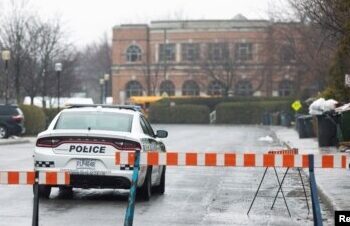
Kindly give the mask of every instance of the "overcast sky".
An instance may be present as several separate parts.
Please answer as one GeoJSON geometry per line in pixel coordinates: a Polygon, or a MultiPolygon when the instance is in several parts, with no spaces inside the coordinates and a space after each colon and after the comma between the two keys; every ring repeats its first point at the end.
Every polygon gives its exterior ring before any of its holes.
{"type": "MultiPolygon", "coordinates": [[[[268,19],[267,12],[274,5],[283,5],[285,0],[202,0],[29,0],[33,7],[39,14],[46,17],[50,17],[54,15],[59,15],[64,23],[66,28],[69,32],[70,37],[77,45],[81,46],[93,41],[98,40],[106,31],[110,35],[113,26],[123,23],[147,23],[151,20],[166,19],[176,19],[180,18],[187,19],[230,19],[239,13],[250,19],[268,19]]],[[[8,0],[0,0],[3,2],[8,0]]]]}

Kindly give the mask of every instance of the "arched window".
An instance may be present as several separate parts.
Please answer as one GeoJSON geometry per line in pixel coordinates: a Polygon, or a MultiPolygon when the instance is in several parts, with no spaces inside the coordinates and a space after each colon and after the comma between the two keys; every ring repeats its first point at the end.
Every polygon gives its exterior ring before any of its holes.
{"type": "Polygon", "coordinates": [[[198,85],[195,81],[191,80],[186,80],[188,81],[185,81],[182,87],[182,95],[185,96],[199,96],[200,90],[198,85]]]}
{"type": "Polygon", "coordinates": [[[163,81],[160,85],[160,95],[164,95],[162,94],[165,93],[169,96],[174,96],[175,94],[175,87],[172,81],[168,80],[163,81]]]}
{"type": "Polygon", "coordinates": [[[215,80],[216,81],[212,81],[209,83],[208,90],[208,95],[223,95],[224,93],[224,84],[223,86],[222,82],[215,80]]]}
{"type": "Polygon", "coordinates": [[[289,80],[284,80],[279,83],[279,87],[278,92],[279,96],[288,96],[292,95],[293,91],[293,82],[289,80]]]}
{"type": "Polygon", "coordinates": [[[295,51],[292,45],[283,45],[280,49],[280,57],[281,63],[286,64],[291,63],[295,61],[295,51]]]}
{"type": "Polygon", "coordinates": [[[134,62],[141,61],[141,57],[142,53],[140,48],[139,47],[135,45],[130,45],[132,46],[129,46],[126,52],[126,58],[128,62],[134,62]]]}
{"type": "Polygon", "coordinates": [[[235,95],[238,96],[252,96],[253,92],[252,86],[250,82],[248,81],[240,81],[236,83],[235,88],[235,95]]]}
{"type": "Polygon", "coordinates": [[[132,96],[143,96],[143,88],[141,84],[137,81],[131,81],[126,84],[126,97],[128,98],[132,96]]]}

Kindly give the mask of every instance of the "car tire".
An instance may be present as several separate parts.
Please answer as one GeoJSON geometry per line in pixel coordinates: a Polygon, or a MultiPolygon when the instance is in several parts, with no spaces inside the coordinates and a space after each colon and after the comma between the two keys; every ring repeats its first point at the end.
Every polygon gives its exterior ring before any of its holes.
{"type": "Polygon", "coordinates": [[[151,197],[152,189],[152,168],[150,167],[148,167],[145,178],[143,185],[139,188],[137,193],[140,198],[145,201],[149,201],[151,197]]]}
{"type": "Polygon", "coordinates": [[[0,139],[8,138],[9,136],[8,130],[5,126],[1,125],[0,128],[0,139]]]}
{"type": "Polygon", "coordinates": [[[73,187],[71,186],[62,186],[60,187],[59,188],[59,194],[63,196],[64,197],[70,198],[73,197],[73,187]]]}
{"type": "Polygon", "coordinates": [[[160,180],[160,184],[154,187],[154,191],[159,194],[164,194],[165,192],[165,180],[166,170],[166,166],[163,166],[163,168],[160,180]]]}
{"type": "MultiPolygon", "coordinates": [[[[48,199],[50,196],[51,191],[51,187],[49,186],[43,185],[39,185],[38,189],[39,188],[38,194],[40,199],[41,198],[48,199]]],[[[34,191],[34,185],[33,187],[33,193],[34,191]]]]}

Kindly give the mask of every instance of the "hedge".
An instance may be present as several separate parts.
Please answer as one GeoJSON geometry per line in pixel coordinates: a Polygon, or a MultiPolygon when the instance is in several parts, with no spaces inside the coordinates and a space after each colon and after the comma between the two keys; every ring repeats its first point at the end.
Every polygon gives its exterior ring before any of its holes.
{"type": "Polygon", "coordinates": [[[195,105],[187,105],[187,104],[171,106],[162,105],[156,104],[158,105],[151,105],[148,116],[149,120],[153,123],[168,123],[191,124],[202,124],[209,123],[209,114],[210,110],[207,106],[195,105]]]}
{"type": "Polygon", "coordinates": [[[210,111],[211,111],[215,110],[216,106],[221,103],[232,102],[242,102],[263,101],[287,101],[291,102],[294,100],[289,97],[178,97],[174,98],[170,97],[168,98],[164,98],[156,103],[158,106],[158,104],[165,105],[169,106],[171,102],[175,103],[175,105],[189,104],[194,105],[204,105],[208,107],[209,107],[210,111]]]}
{"type": "Polygon", "coordinates": [[[56,108],[45,108],[47,109],[43,109],[46,116],[46,127],[48,127],[51,122],[54,118],[54,117],[61,111],[56,108]]]}
{"type": "Polygon", "coordinates": [[[46,124],[46,117],[44,111],[40,108],[35,106],[25,105],[19,105],[20,109],[23,111],[24,117],[24,125],[26,129],[26,131],[25,135],[36,135],[42,131],[45,130],[46,124]]]}
{"type": "Polygon", "coordinates": [[[245,102],[241,102],[225,103],[219,104],[216,108],[216,123],[247,124],[259,124],[262,122],[262,118],[265,112],[266,113],[280,112],[283,111],[289,113],[291,113],[290,101],[249,101],[245,102]]]}

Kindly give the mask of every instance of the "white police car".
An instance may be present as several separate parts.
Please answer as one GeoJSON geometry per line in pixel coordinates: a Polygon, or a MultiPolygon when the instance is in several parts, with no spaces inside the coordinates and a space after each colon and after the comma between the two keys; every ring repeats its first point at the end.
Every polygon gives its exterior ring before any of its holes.
{"type": "MultiPolygon", "coordinates": [[[[108,188],[129,189],[131,185],[131,181],[133,166],[127,165],[115,165],[115,151],[132,151],[139,149],[144,152],[152,150],[153,151],[165,152],[165,146],[158,138],[167,138],[167,132],[159,129],[155,134],[150,124],[141,112],[132,106],[81,105],[76,105],[61,111],[52,121],[47,130],[38,135],[34,156],[35,169],[39,171],[66,171],[70,173],[71,186],[67,187],[60,187],[60,190],[71,192],[73,187],[82,188],[108,188]]],[[[138,188],[138,194],[145,200],[149,200],[152,190],[160,193],[164,193],[165,187],[165,166],[141,166],[139,173],[138,188]]],[[[48,198],[51,192],[51,186],[40,185],[39,190],[40,196],[48,198]]]]}

